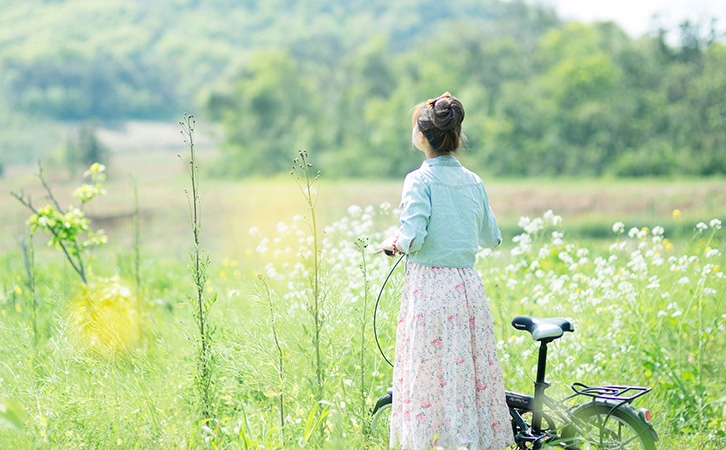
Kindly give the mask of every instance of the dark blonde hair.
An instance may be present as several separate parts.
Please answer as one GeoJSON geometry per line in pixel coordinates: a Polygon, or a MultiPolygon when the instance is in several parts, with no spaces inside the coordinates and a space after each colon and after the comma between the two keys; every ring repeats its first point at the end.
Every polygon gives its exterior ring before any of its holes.
{"type": "Polygon", "coordinates": [[[456,152],[465,138],[462,134],[461,127],[465,114],[463,104],[448,92],[446,92],[440,96],[417,105],[414,109],[412,120],[412,126],[416,126],[420,132],[424,135],[434,151],[441,154],[456,152]]]}

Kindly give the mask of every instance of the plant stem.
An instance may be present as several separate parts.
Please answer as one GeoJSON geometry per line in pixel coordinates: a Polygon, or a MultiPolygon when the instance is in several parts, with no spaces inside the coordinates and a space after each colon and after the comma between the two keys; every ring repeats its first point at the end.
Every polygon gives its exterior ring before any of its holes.
{"type": "MultiPolygon", "coordinates": [[[[140,219],[139,193],[137,180],[132,176],[134,199],[134,205],[133,224],[134,236],[133,241],[134,265],[135,289],[137,305],[141,308],[142,304],[141,257],[141,242],[140,219]]],[[[139,336],[143,336],[143,321],[138,321],[138,330],[139,336]]]]}
{"type": "Polygon", "coordinates": [[[206,283],[206,271],[209,261],[208,257],[203,256],[200,244],[201,226],[201,210],[199,190],[199,179],[194,142],[194,132],[195,120],[193,116],[185,114],[184,119],[180,124],[182,128],[181,132],[189,148],[190,156],[188,171],[191,181],[191,198],[189,198],[190,218],[190,226],[192,230],[194,250],[191,255],[192,264],[191,271],[196,291],[195,318],[199,333],[199,351],[197,355],[197,371],[195,379],[195,383],[200,399],[200,413],[205,420],[213,417],[211,385],[212,380],[211,367],[211,352],[210,348],[212,333],[207,321],[212,306],[216,299],[216,295],[207,300],[204,296],[204,290],[206,283]]]}
{"type": "MultiPolygon", "coordinates": [[[[83,262],[78,244],[76,241],[74,247],[76,249],[77,261],[73,258],[58,234],[54,229],[49,228],[49,230],[57,240],[58,244],[72,267],[81,278],[83,283],[87,284],[83,262]]],[[[17,199],[22,204],[29,209],[32,213],[37,215],[39,213],[32,204],[30,198],[24,198],[22,194],[18,194],[11,191],[11,195],[17,199]]],[[[55,199],[52,199],[56,205],[55,199]]],[[[45,181],[41,182],[45,185],[45,181]]]]}
{"type": "Polygon", "coordinates": [[[268,285],[263,277],[259,276],[259,278],[264,288],[264,297],[266,301],[270,315],[273,337],[277,353],[278,377],[280,385],[279,401],[280,417],[280,426],[282,442],[285,442],[285,421],[284,398],[284,354],[278,337],[277,320],[274,310],[274,306],[272,300],[272,295],[268,285]]]}
{"type": "Polygon", "coordinates": [[[299,150],[299,158],[294,159],[293,174],[305,198],[310,216],[309,222],[313,239],[313,270],[311,283],[313,292],[311,310],[313,322],[313,341],[315,353],[316,397],[317,402],[323,399],[323,393],[324,375],[321,351],[321,332],[323,324],[322,309],[322,299],[319,285],[320,279],[320,252],[315,211],[317,196],[313,192],[313,186],[319,177],[319,172],[312,178],[310,174],[311,165],[308,161],[308,153],[304,150],[299,150]]]}
{"type": "Polygon", "coordinates": [[[35,264],[35,257],[31,234],[30,239],[26,240],[24,236],[21,236],[20,241],[24,259],[27,278],[26,283],[31,296],[31,324],[33,332],[33,346],[34,350],[37,350],[38,339],[37,316],[37,312],[39,304],[36,293],[35,264]]]}
{"type": "MultiPolygon", "coordinates": [[[[367,305],[369,292],[368,289],[366,251],[368,244],[367,239],[359,239],[358,244],[362,259],[361,268],[363,274],[364,284],[363,309],[362,313],[361,334],[360,361],[360,375],[361,415],[365,412],[366,395],[365,380],[365,355],[366,345],[365,332],[367,320],[367,305]]],[[[364,430],[364,436],[367,435],[369,430],[364,430]]],[[[368,423],[367,421],[363,421],[363,423],[368,423]]]]}
{"type": "Polygon", "coordinates": [[[138,184],[136,180],[132,177],[134,196],[134,213],[133,217],[134,235],[133,247],[134,249],[134,270],[137,295],[138,297],[141,292],[141,282],[140,267],[141,263],[140,244],[140,212],[139,199],[138,184]]]}

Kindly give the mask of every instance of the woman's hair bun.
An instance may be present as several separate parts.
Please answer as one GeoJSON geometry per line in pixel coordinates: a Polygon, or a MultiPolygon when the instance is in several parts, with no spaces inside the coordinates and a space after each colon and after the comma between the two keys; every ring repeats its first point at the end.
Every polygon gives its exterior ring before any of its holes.
{"type": "Polygon", "coordinates": [[[443,131],[454,130],[461,126],[464,119],[465,112],[463,106],[459,100],[451,96],[443,96],[433,101],[432,122],[435,127],[443,131]]]}
{"type": "Polygon", "coordinates": [[[459,148],[462,139],[466,139],[461,132],[461,126],[465,116],[463,104],[448,92],[420,104],[415,108],[412,118],[412,123],[424,136],[436,154],[445,154],[454,152],[459,148]]]}

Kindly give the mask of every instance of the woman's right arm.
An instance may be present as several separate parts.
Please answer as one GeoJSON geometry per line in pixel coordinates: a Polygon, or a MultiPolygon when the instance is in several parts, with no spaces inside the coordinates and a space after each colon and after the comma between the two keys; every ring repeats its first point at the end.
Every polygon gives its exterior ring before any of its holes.
{"type": "Polygon", "coordinates": [[[412,172],[406,176],[402,196],[399,236],[397,242],[397,247],[407,253],[415,252],[421,248],[427,233],[427,229],[431,213],[431,204],[430,189],[416,173],[412,172]]]}
{"type": "Polygon", "coordinates": [[[490,206],[486,189],[482,186],[483,193],[482,200],[483,217],[481,222],[481,226],[479,236],[479,245],[484,248],[493,248],[499,246],[502,242],[502,235],[495,216],[490,206]]]}

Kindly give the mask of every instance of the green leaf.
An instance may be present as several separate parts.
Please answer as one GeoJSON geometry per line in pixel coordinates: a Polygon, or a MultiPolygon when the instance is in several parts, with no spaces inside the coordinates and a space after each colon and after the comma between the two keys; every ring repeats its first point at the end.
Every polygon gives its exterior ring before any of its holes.
{"type": "Polygon", "coordinates": [[[311,411],[306,420],[304,432],[303,434],[304,442],[308,442],[313,435],[322,425],[329,414],[330,410],[326,407],[318,416],[317,412],[319,404],[316,404],[311,411]]]}
{"type": "Polygon", "coordinates": [[[25,427],[23,422],[25,413],[22,407],[16,402],[9,399],[0,399],[0,427],[8,428],[19,431],[25,427]]]}

